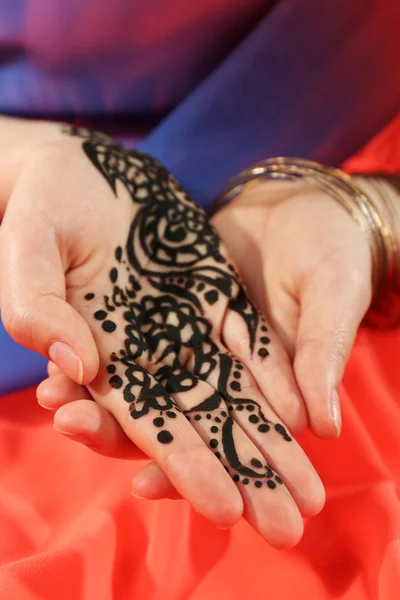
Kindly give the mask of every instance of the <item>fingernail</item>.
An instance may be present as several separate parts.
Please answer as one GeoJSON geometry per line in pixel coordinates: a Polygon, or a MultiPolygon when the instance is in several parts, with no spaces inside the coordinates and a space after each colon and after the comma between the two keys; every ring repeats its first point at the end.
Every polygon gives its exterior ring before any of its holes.
{"type": "Polygon", "coordinates": [[[90,445],[92,444],[92,440],[84,435],[77,433],[72,432],[64,431],[63,430],[58,428],[53,424],[53,427],[57,433],[61,433],[63,435],[72,439],[73,437],[74,441],[76,441],[80,442],[86,445],[90,445]]]}
{"type": "Polygon", "coordinates": [[[146,496],[142,496],[132,491],[132,494],[135,498],[143,500],[147,500],[148,498],[146,496]]]}
{"type": "Polygon", "coordinates": [[[47,404],[42,401],[38,399],[37,400],[37,401],[40,407],[47,410],[54,410],[54,407],[51,406],[51,404],[47,404]]]}
{"type": "Polygon", "coordinates": [[[49,349],[49,357],[65,374],[81,384],[83,379],[83,364],[77,352],[69,345],[63,342],[54,342],[49,349]]]}
{"type": "Polygon", "coordinates": [[[336,426],[338,434],[339,436],[341,429],[342,423],[340,406],[340,402],[338,394],[336,390],[331,391],[331,406],[330,404],[332,418],[336,426]]]}

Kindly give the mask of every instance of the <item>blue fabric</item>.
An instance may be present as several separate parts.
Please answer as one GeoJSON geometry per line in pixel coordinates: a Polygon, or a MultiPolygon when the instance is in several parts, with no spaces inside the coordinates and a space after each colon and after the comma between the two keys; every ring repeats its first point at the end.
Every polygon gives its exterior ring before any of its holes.
{"type": "MultiPolygon", "coordinates": [[[[400,16],[398,8],[389,0],[339,0],[327,3],[319,0],[286,0],[274,8],[247,37],[140,145],[142,149],[156,156],[169,168],[204,207],[209,207],[214,194],[232,175],[253,162],[268,156],[283,155],[310,157],[325,163],[338,164],[357,150],[396,114],[400,105],[400,78],[396,76],[400,47],[399,42],[400,16]]],[[[44,360],[18,347],[0,330],[1,371],[0,393],[38,382],[44,376],[44,360]]]]}
{"type": "Polygon", "coordinates": [[[0,323],[0,395],[37,384],[46,376],[46,362],[43,357],[20,346],[13,341],[8,335],[0,323]]]}
{"type": "Polygon", "coordinates": [[[141,145],[142,149],[156,156],[169,168],[196,199],[208,207],[217,191],[235,174],[252,163],[267,157],[278,156],[298,156],[336,165],[348,158],[395,116],[400,106],[400,78],[395,75],[400,54],[400,37],[395,31],[400,25],[400,6],[389,0],[338,0],[331,2],[316,0],[286,0],[277,5],[230,55],[151,134],[141,145]]]}

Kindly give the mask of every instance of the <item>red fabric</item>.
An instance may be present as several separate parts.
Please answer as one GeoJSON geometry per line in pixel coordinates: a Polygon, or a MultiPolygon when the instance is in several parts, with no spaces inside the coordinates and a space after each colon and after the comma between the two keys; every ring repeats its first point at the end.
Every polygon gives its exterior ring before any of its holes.
{"type": "MultiPolygon", "coordinates": [[[[217,530],[189,508],[185,501],[148,502],[132,499],[130,492],[131,475],[141,465],[99,456],[53,432],[50,415],[38,407],[32,389],[5,397],[0,401],[0,598],[7,600],[230,600],[278,598],[282,600],[398,600],[400,596],[400,401],[400,331],[385,333],[364,331],[359,334],[341,390],[344,423],[342,435],[338,441],[324,442],[307,433],[299,440],[320,473],[327,488],[327,503],[322,513],[307,522],[304,538],[296,549],[284,552],[273,550],[242,520],[230,531],[217,530]]],[[[379,138],[351,164],[371,166],[380,161],[379,138]]],[[[384,135],[387,143],[400,133],[400,123],[398,119],[384,135]]],[[[400,169],[400,155],[394,153],[393,168],[400,169]]]]}
{"type": "Polygon", "coordinates": [[[350,173],[371,173],[398,174],[400,171],[400,111],[389,125],[380,132],[363,148],[355,155],[348,160],[343,165],[343,169],[350,173]]]}

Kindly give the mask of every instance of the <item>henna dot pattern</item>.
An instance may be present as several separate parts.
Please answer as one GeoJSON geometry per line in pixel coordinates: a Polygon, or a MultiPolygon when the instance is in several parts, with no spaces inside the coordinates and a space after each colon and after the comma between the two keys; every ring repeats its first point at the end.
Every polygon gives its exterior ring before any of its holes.
{"type": "Polygon", "coordinates": [[[110,333],[114,332],[116,329],[116,323],[110,320],[107,320],[102,323],[102,327],[105,332],[110,333]]]}
{"type": "Polygon", "coordinates": [[[106,319],[108,313],[103,310],[99,310],[94,313],[95,320],[102,320],[106,319]]]}
{"type": "Polygon", "coordinates": [[[275,429],[278,433],[282,435],[283,439],[286,441],[291,441],[292,438],[288,435],[287,431],[284,426],[279,423],[278,423],[276,424],[275,425],[275,429]]]}
{"type": "Polygon", "coordinates": [[[218,300],[218,292],[215,290],[211,290],[205,293],[205,300],[211,305],[215,304],[218,300]]]}
{"type": "Polygon", "coordinates": [[[113,375],[109,380],[109,385],[115,389],[120,389],[123,385],[123,381],[121,377],[117,375],[113,375]]]}
{"type": "Polygon", "coordinates": [[[157,436],[158,441],[163,444],[168,444],[172,442],[173,441],[173,437],[171,433],[169,431],[165,430],[161,431],[160,431],[157,436]]]}
{"type": "Polygon", "coordinates": [[[260,433],[265,433],[269,431],[270,430],[270,426],[267,424],[262,424],[258,426],[258,431],[262,432],[260,433]]]}

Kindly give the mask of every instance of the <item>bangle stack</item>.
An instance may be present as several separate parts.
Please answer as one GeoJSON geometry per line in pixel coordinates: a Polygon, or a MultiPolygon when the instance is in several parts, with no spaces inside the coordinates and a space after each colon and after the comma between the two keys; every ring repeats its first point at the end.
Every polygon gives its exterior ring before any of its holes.
{"type": "MultiPolygon", "coordinates": [[[[383,328],[392,328],[400,323],[400,253],[394,229],[388,220],[384,218],[371,197],[355,184],[351,177],[339,169],[324,166],[316,162],[304,159],[280,157],[266,160],[256,164],[235,176],[219,194],[215,200],[214,209],[219,208],[232,200],[247,187],[257,182],[268,180],[282,180],[295,181],[300,179],[318,187],[342,205],[367,235],[372,255],[372,283],[374,292],[370,311],[366,315],[365,321],[368,325],[383,328]]],[[[380,198],[386,202],[385,197],[380,198]]]]}

